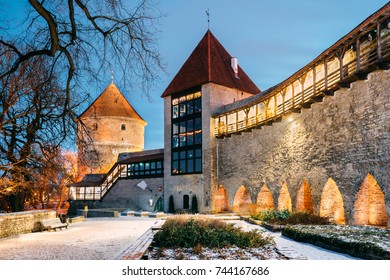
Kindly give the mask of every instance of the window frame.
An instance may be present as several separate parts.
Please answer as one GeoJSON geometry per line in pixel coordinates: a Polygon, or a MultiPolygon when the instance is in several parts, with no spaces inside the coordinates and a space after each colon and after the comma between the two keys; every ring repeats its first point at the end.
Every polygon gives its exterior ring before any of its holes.
{"type": "Polygon", "coordinates": [[[187,91],[172,95],[171,100],[171,175],[176,176],[176,175],[199,174],[203,174],[202,131],[202,97],[201,88],[197,87],[187,91]],[[198,156],[194,157],[196,153],[198,156]],[[192,157],[190,156],[192,151],[192,157]]]}
{"type": "Polygon", "coordinates": [[[164,166],[162,158],[161,160],[157,160],[141,161],[127,164],[127,171],[126,178],[148,178],[163,177],[164,175],[164,166]]]}

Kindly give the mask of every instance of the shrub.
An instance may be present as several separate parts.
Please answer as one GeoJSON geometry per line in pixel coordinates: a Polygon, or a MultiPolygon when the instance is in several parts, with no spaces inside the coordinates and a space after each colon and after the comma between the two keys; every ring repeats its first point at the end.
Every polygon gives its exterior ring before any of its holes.
{"type": "Polygon", "coordinates": [[[228,224],[220,220],[197,218],[188,218],[181,217],[177,218],[172,218],[167,220],[162,227],[161,231],[157,232],[154,238],[154,246],[166,248],[192,248],[202,246],[212,248],[220,248],[235,245],[242,248],[255,247],[260,247],[272,243],[272,237],[269,236],[263,237],[258,230],[253,230],[249,232],[245,232],[231,224],[228,224]]]}
{"type": "Polygon", "coordinates": [[[323,225],[330,224],[328,218],[323,217],[307,212],[303,212],[291,213],[286,210],[280,211],[266,210],[268,211],[263,211],[258,214],[252,216],[252,218],[263,221],[273,224],[284,225],[294,225],[298,224],[309,225],[323,225]]]}
{"type": "Polygon", "coordinates": [[[266,211],[261,211],[260,213],[253,215],[252,214],[252,218],[263,221],[278,220],[284,220],[291,216],[290,215],[292,213],[287,210],[264,210],[266,211]]]}
{"type": "Polygon", "coordinates": [[[288,219],[284,220],[285,224],[294,225],[300,224],[305,225],[325,225],[330,224],[330,222],[328,218],[319,216],[311,213],[305,212],[300,212],[292,214],[288,219]]]}

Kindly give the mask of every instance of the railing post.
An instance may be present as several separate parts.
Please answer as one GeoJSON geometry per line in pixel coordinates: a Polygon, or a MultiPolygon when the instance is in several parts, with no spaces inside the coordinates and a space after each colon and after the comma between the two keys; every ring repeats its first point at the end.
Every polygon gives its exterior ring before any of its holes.
{"type": "Polygon", "coordinates": [[[360,70],[361,65],[360,62],[360,38],[358,38],[360,37],[356,38],[356,54],[357,70],[355,71],[359,72],[360,70]]]}
{"type": "Polygon", "coordinates": [[[340,79],[338,80],[342,81],[344,78],[344,71],[343,58],[345,51],[345,47],[341,49],[341,51],[336,53],[337,56],[339,60],[340,70],[340,79]]]}
{"type": "Polygon", "coordinates": [[[227,135],[229,127],[227,126],[229,126],[228,121],[228,115],[226,115],[225,118],[226,122],[224,123],[226,123],[225,128],[225,132],[227,135]]]}
{"type": "Polygon", "coordinates": [[[381,30],[381,24],[379,21],[377,24],[377,57],[378,61],[381,61],[382,59],[382,51],[381,34],[380,36],[381,30]]]}
{"type": "Polygon", "coordinates": [[[300,85],[301,83],[301,103],[304,103],[304,85],[306,77],[305,73],[303,77],[299,78],[300,85]]]}
{"type": "Polygon", "coordinates": [[[245,127],[248,128],[249,119],[248,115],[249,117],[250,108],[251,107],[247,108],[244,110],[246,116],[245,119],[245,127]]]}
{"type": "Polygon", "coordinates": [[[273,96],[274,100],[274,117],[276,117],[277,113],[277,105],[276,94],[273,96]]]}
{"type": "Polygon", "coordinates": [[[292,91],[292,108],[296,107],[295,106],[295,95],[294,82],[291,83],[292,91]]]}
{"type": "Polygon", "coordinates": [[[325,58],[324,61],[324,89],[327,90],[328,90],[328,71],[327,62],[327,58],[325,58]]]}
{"type": "Polygon", "coordinates": [[[258,102],[255,106],[256,106],[256,110],[255,115],[256,113],[255,123],[257,127],[258,123],[258,104],[259,106],[258,102]]]}
{"type": "Polygon", "coordinates": [[[236,132],[238,132],[238,110],[236,113],[236,132]]]}
{"type": "Polygon", "coordinates": [[[316,94],[316,67],[314,64],[313,71],[313,96],[317,95],[316,94]]]}

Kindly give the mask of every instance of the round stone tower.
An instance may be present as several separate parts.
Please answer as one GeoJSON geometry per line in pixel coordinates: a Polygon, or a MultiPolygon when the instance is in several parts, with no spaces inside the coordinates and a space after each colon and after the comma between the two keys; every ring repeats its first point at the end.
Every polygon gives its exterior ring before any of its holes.
{"type": "Polygon", "coordinates": [[[78,134],[77,140],[78,152],[78,177],[79,181],[85,174],[102,174],[107,173],[117,160],[118,154],[124,152],[131,152],[142,151],[144,148],[144,128],[147,123],[134,109],[115,85],[112,82],[89,107],[77,118],[78,134]]]}

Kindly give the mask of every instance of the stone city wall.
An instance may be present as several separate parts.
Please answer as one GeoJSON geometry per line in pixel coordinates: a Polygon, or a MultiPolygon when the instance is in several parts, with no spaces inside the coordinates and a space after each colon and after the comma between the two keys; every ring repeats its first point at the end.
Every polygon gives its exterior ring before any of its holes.
{"type": "Polygon", "coordinates": [[[40,225],[39,221],[43,219],[52,218],[56,218],[56,211],[48,210],[39,210],[37,211],[32,211],[20,212],[5,214],[0,214],[0,238],[21,234],[29,233],[33,232],[40,231],[40,225]]]}
{"type": "MultiPolygon", "coordinates": [[[[277,123],[227,138],[217,140],[216,158],[218,169],[218,184],[223,186],[226,190],[217,192],[221,194],[226,191],[229,208],[233,208],[236,194],[240,187],[244,186],[249,194],[252,203],[256,203],[260,188],[265,184],[271,190],[276,210],[282,185],[284,181],[291,197],[292,209],[296,210],[297,194],[305,178],[310,188],[315,213],[320,213],[321,198],[325,184],[332,185],[336,184],[336,187],[328,187],[332,196],[340,192],[345,213],[346,223],[353,224],[354,206],[358,192],[368,173],[372,175],[383,192],[388,218],[390,213],[390,70],[380,70],[369,74],[367,80],[357,81],[351,84],[350,88],[339,89],[334,95],[325,97],[322,102],[313,104],[310,109],[305,109],[288,117],[277,123]],[[329,177],[334,180],[328,182],[329,177]]],[[[324,201],[323,207],[327,207],[324,201]]]]}

